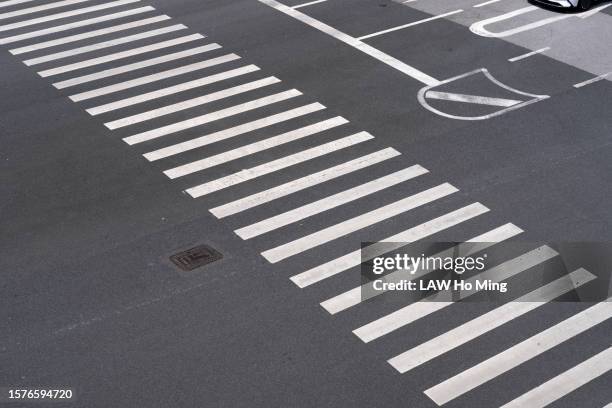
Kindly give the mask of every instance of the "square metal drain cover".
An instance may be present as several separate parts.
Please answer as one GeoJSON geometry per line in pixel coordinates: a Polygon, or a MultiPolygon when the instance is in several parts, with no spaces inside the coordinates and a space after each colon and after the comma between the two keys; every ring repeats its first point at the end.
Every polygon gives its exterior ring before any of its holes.
{"type": "Polygon", "coordinates": [[[181,269],[185,271],[190,271],[223,258],[221,253],[206,245],[201,245],[170,256],[170,260],[181,269]]]}

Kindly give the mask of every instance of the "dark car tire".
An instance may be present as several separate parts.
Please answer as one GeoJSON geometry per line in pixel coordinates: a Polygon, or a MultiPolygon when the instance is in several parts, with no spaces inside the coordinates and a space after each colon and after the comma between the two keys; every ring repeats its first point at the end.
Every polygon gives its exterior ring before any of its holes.
{"type": "Polygon", "coordinates": [[[583,10],[588,10],[592,5],[593,1],[591,0],[580,0],[578,7],[583,10]]]}

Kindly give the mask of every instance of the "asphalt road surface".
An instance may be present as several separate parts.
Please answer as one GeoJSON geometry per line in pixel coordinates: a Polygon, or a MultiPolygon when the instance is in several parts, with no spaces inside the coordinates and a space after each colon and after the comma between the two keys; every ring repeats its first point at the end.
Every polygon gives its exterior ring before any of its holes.
{"type": "MultiPolygon", "coordinates": [[[[599,3],[585,14],[546,10],[520,0],[315,0],[66,0],[0,0],[0,22],[0,388],[71,388],[77,398],[35,406],[104,407],[438,407],[603,407],[612,402],[612,302],[549,302],[506,309],[484,303],[396,303],[378,299],[360,304],[360,242],[395,241],[612,241],[612,3],[599,3]],[[168,257],[202,243],[218,250],[224,258],[190,272],[180,271],[168,257]]],[[[506,258],[509,280],[525,272],[534,276],[556,266],[557,253],[547,247],[506,258]]],[[[15,400],[5,406],[31,406],[15,400]]]]}

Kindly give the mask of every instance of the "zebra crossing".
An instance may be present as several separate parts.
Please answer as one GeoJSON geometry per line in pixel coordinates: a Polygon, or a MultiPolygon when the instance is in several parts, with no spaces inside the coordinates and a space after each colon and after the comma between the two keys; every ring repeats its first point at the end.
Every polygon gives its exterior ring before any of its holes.
{"type": "MultiPolygon", "coordinates": [[[[96,4],[96,0],[12,0],[0,2],[0,32],[8,32],[0,43],[11,47],[8,51],[43,78],[50,78],[53,86],[95,118],[133,149],[143,148],[143,157],[174,183],[189,183],[184,192],[206,204],[209,196],[226,189],[231,199],[208,209],[219,221],[282,201],[290,209],[277,211],[274,205],[266,207],[267,214],[235,229],[236,236],[267,248],[260,255],[271,264],[282,266],[286,260],[315,253],[322,263],[294,273],[289,278],[301,290],[328,282],[336,289],[334,277],[354,271],[361,263],[405,245],[461,228],[485,217],[494,218],[490,209],[478,202],[457,204],[460,189],[446,182],[430,184],[429,171],[418,162],[403,166],[402,153],[390,146],[380,146],[377,138],[365,130],[353,129],[349,120],[328,112],[328,108],[319,102],[303,102],[306,97],[300,90],[284,86],[282,79],[262,74],[262,68],[245,62],[199,33],[189,33],[188,26],[173,23],[172,18],[137,0],[121,0],[96,4]],[[280,243],[267,239],[273,231],[308,222],[329,211],[350,209],[344,217],[329,225],[280,243]],[[375,227],[384,228],[387,238],[373,238],[373,244],[342,255],[328,255],[327,245],[375,227]],[[232,187],[245,183],[257,187],[260,180],[274,181],[277,175],[306,163],[317,169],[244,196],[232,187]],[[408,228],[398,226],[398,218],[435,204],[445,210],[408,228]],[[359,171],[377,169],[393,161],[402,167],[362,180],[359,171]],[[305,194],[327,186],[333,181],[342,186],[336,191],[312,200],[305,194]],[[229,143],[221,152],[211,154],[198,149],[223,142],[229,143]],[[250,158],[256,163],[235,172],[229,165],[250,158]],[[361,205],[366,197],[381,204],[370,210],[361,205]],[[270,132],[261,140],[248,139],[256,131],[270,132]],[[391,190],[403,193],[391,201],[382,195],[391,190]],[[363,155],[357,148],[368,145],[371,151],[363,155]],[[418,180],[427,185],[424,189],[411,185],[418,180]],[[260,162],[261,152],[274,158],[260,162]],[[289,131],[276,131],[278,125],[289,126],[289,131]],[[163,164],[171,158],[181,164],[163,164]]],[[[601,302],[572,316],[448,379],[440,372],[440,383],[423,391],[438,405],[446,404],[612,317],[612,302],[601,302]]],[[[580,268],[530,291],[515,302],[507,303],[388,359],[388,364],[402,374],[415,371],[436,358],[538,308],[596,278],[590,271],[580,268]]],[[[612,369],[610,349],[595,355],[504,405],[508,407],[547,405],[612,369]]],[[[437,311],[455,306],[449,294],[441,293],[435,302],[413,302],[355,329],[352,333],[367,344],[422,319],[435,319],[437,311]]],[[[502,262],[469,279],[486,278],[500,283],[552,260],[560,255],[546,244],[502,262]]],[[[496,226],[467,240],[473,254],[519,236],[524,230],[506,221],[491,220],[496,226]]],[[[338,294],[319,303],[331,316],[349,312],[362,303],[360,286],[340,289],[338,294]]],[[[420,278],[434,271],[421,269],[411,276],[397,270],[386,278],[390,281],[420,278]]]]}

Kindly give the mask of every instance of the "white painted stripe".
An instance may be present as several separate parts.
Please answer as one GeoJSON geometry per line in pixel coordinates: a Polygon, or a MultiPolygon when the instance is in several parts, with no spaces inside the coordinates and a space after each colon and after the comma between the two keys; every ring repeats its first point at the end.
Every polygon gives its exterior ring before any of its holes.
{"type": "Polygon", "coordinates": [[[64,7],[76,4],[85,2],[91,0],[66,0],[62,1],[56,2],[33,7],[21,9],[9,12],[4,13],[0,13],[0,20],[6,19],[47,10],[64,7]]]}
{"type": "Polygon", "coordinates": [[[141,0],[118,0],[112,2],[70,11],[46,16],[33,19],[0,26],[0,32],[11,30],[28,26],[55,20],[74,16],[115,7],[133,3],[140,1],[141,0]]]}
{"type": "Polygon", "coordinates": [[[488,1],[474,5],[473,7],[477,8],[485,6],[491,4],[501,1],[502,0],[490,0],[488,1]]]}
{"type": "Polygon", "coordinates": [[[282,82],[277,78],[272,76],[262,79],[243,84],[212,93],[176,103],[158,108],[134,115],[105,123],[106,127],[112,130],[132,125],[154,119],[178,112],[233,96],[282,82]]]}
{"type": "Polygon", "coordinates": [[[196,117],[130,136],[123,139],[127,144],[132,145],[164,136],[202,125],[207,123],[252,110],[289,99],[303,94],[294,88],[292,90],[286,91],[254,100],[238,105],[196,117]]]}
{"type": "Polygon", "coordinates": [[[123,11],[89,19],[61,25],[26,33],[0,39],[0,44],[6,44],[42,36],[49,34],[65,31],[80,27],[96,24],[102,22],[118,19],[155,10],[152,6],[149,6],[123,11]]]}
{"type": "Polygon", "coordinates": [[[23,61],[25,65],[30,66],[82,54],[136,41],[161,35],[182,30],[187,29],[186,25],[179,24],[174,26],[165,27],[115,39],[85,46],[59,52],[26,60],[23,61]]]}
{"type": "Polygon", "coordinates": [[[357,38],[357,40],[362,40],[374,37],[388,33],[403,29],[421,24],[432,21],[444,18],[464,11],[462,9],[458,9],[453,11],[438,15],[427,18],[410,23],[394,27],[376,32],[366,35],[357,38]]]}
{"type": "MultiPolygon", "coordinates": [[[[409,371],[497,328],[508,322],[517,318],[578,287],[593,280],[596,276],[581,268],[567,275],[561,277],[529,293],[488,312],[476,318],[388,360],[395,369],[401,373],[409,371]]],[[[520,406],[527,406],[532,407],[532,405],[526,404],[520,406]]]]}
{"type": "Polygon", "coordinates": [[[303,288],[345,271],[362,263],[362,257],[364,262],[388,252],[402,247],[407,243],[414,242],[461,223],[489,211],[489,209],[479,203],[474,203],[406,230],[400,233],[384,239],[381,242],[373,244],[363,250],[359,249],[352,252],[291,277],[292,281],[301,288],[303,288]]]}
{"type": "Polygon", "coordinates": [[[580,88],[582,87],[604,79],[610,75],[612,75],[612,71],[598,76],[594,78],[572,85],[576,88],[580,88]]]}
{"type": "Polygon", "coordinates": [[[188,194],[195,198],[248,181],[297,164],[358,144],[374,137],[366,132],[362,132],[321,145],[269,162],[214,180],[186,190],[188,194]]]}
{"type": "Polygon", "coordinates": [[[102,29],[87,32],[38,43],[22,47],[9,50],[10,53],[14,55],[18,55],[29,52],[65,44],[108,34],[127,30],[171,19],[166,15],[162,15],[135,21],[102,29]]]}
{"type": "MultiPolygon", "coordinates": [[[[154,82],[202,69],[223,63],[239,59],[240,57],[234,54],[228,54],[223,56],[156,73],[142,77],[118,83],[84,92],[70,96],[70,99],[76,102],[108,94],[154,82]]],[[[200,54],[222,48],[219,44],[213,43],[207,45],[186,50],[126,65],[105,70],[91,74],[73,78],[53,84],[56,88],[60,89],[85,83],[108,77],[117,75],[160,64],[165,63],[200,54]]]]}
{"type": "Polygon", "coordinates": [[[211,209],[210,212],[218,218],[223,218],[275,200],[308,188],[376,164],[400,155],[400,153],[392,148],[387,148],[320,171],[291,181],[269,189],[250,195],[226,204],[211,209]]]}
{"type": "MultiPolygon", "coordinates": [[[[520,228],[510,223],[504,225],[466,241],[469,245],[465,257],[506,240],[523,232],[520,228]]],[[[362,290],[367,290],[371,298],[382,294],[386,291],[371,291],[371,284],[364,284],[366,285],[356,287],[341,294],[321,302],[321,306],[331,314],[335,314],[357,305],[362,302],[362,290]]],[[[403,280],[414,280],[431,271],[424,268],[420,268],[412,274],[411,271],[398,270],[384,276],[384,282],[399,282],[403,280]]],[[[442,251],[432,257],[444,258],[450,251],[442,251]]],[[[466,244],[460,244],[459,249],[466,244]]],[[[451,251],[455,249],[454,246],[451,251]]]]}
{"type": "Polygon", "coordinates": [[[16,5],[25,3],[30,2],[35,0],[8,0],[6,1],[0,2],[0,8],[2,7],[6,7],[16,5]]]}
{"type": "Polygon", "coordinates": [[[428,172],[427,170],[418,165],[401,170],[329,196],[258,222],[242,228],[235,230],[236,234],[243,239],[249,239],[304,219],[383,190],[428,172]]]}
{"type": "MultiPolygon", "coordinates": [[[[379,338],[413,322],[453,304],[452,291],[441,291],[393,312],[354,330],[353,333],[363,341],[367,343],[379,338]]],[[[475,286],[476,280],[486,280],[490,279],[494,282],[500,282],[531,268],[556,256],[557,252],[547,246],[543,246],[477,274],[465,280],[475,286]]],[[[461,299],[464,299],[480,291],[474,288],[472,291],[461,291],[461,299]]]]}
{"type": "Polygon", "coordinates": [[[150,152],[142,155],[150,161],[154,161],[214,143],[233,137],[282,122],[324,109],[326,107],[319,103],[310,104],[249,122],[183,142],[176,144],[150,152]]]}
{"type": "Polygon", "coordinates": [[[45,77],[52,76],[80,69],[106,63],[154,51],[194,41],[205,38],[202,34],[193,34],[191,35],[177,38],[129,50],[103,56],[58,67],[38,72],[41,77],[45,77]]]}
{"type": "Polygon", "coordinates": [[[600,323],[612,317],[612,298],[597,304],[551,327],[496,355],[425,391],[426,395],[440,406],[489,381],[587,330],[600,323]]]}
{"type": "Polygon", "coordinates": [[[164,171],[164,174],[172,179],[197,172],[247,156],[268,149],[272,148],[313,135],[349,122],[341,117],[336,117],[291,131],[257,142],[199,160],[168,170],[164,171]]]}
{"type": "Polygon", "coordinates": [[[452,93],[433,91],[430,90],[425,93],[425,97],[431,99],[445,100],[449,101],[469,103],[486,105],[508,107],[521,103],[523,101],[516,100],[497,98],[481,96],[471,95],[452,93]]]}
{"type": "Polygon", "coordinates": [[[421,71],[365,43],[322,22],[304,14],[297,10],[282,4],[275,0],[258,0],[261,2],[316,29],[354,48],[403,73],[418,81],[430,86],[437,85],[440,81],[421,71]]]}
{"type": "Polygon", "coordinates": [[[261,253],[269,262],[275,263],[349,234],[393,217],[410,210],[457,192],[459,190],[448,183],[445,183],[440,185],[376,209],[366,213],[339,223],[303,237],[261,253]]]}
{"type": "Polygon", "coordinates": [[[139,95],[123,99],[85,110],[93,116],[146,102],[182,92],[200,87],[224,80],[260,70],[258,66],[250,65],[208,76],[191,81],[160,89],[139,95]]]}
{"type": "Polygon", "coordinates": [[[550,47],[545,47],[540,49],[523,54],[516,57],[511,58],[507,61],[512,62],[514,62],[522,60],[531,56],[539,54],[544,52],[550,50],[550,47]]]}
{"type": "Polygon", "coordinates": [[[291,7],[294,9],[296,9],[312,5],[320,3],[327,1],[328,0],[316,0],[312,1],[298,5],[291,7]]]}
{"type": "MultiPolygon", "coordinates": [[[[612,347],[610,347],[542,384],[501,407],[502,408],[520,408],[524,407],[535,408],[543,408],[611,370],[612,370],[612,347]]],[[[611,403],[608,407],[612,407],[611,403]]]]}

